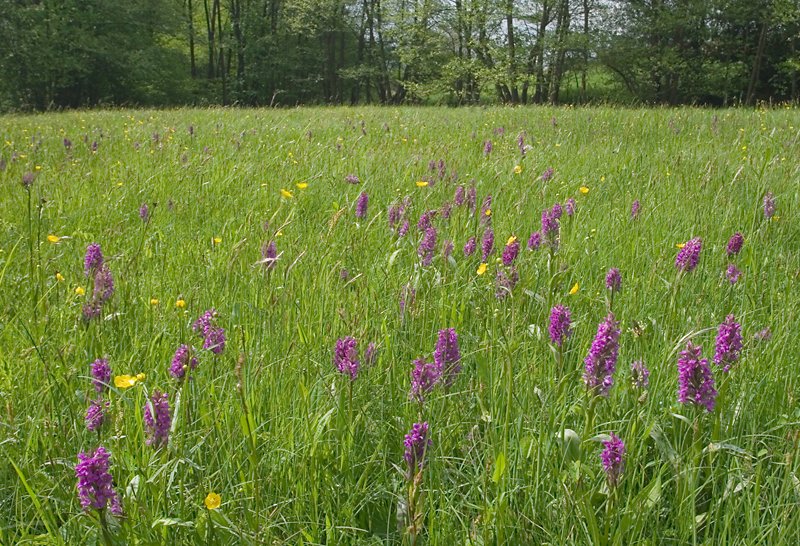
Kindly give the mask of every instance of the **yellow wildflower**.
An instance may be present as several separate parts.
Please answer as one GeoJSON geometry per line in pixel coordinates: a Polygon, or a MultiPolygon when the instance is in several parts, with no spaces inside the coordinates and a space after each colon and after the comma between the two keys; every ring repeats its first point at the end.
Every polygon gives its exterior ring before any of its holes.
{"type": "Polygon", "coordinates": [[[676,243],[676,248],[680,249],[684,248],[685,244],[686,243],[676,243]]]}
{"type": "Polygon", "coordinates": [[[305,189],[308,187],[308,183],[306,182],[299,182],[295,184],[298,189],[305,189]]]}
{"type": "Polygon", "coordinates": [[[60,272],[56,272],[56,276],[55,274],[56,279],[58,282],[62,282],[64,281],[64,277],[63,276],[60,272]]]}
{"type": "Polygon", "coordinates": [[[506,246],[508,246],[512,244],[517,241],[517,237],[513,235],[509,237],[509,238],[507,241],[506,246]]]}
{"type": "Polygon", "coordinates": [[[156,306],[159,304],[159,300],[156,298],[151,298],[150,301],[150,305],[155,306],[156,306]]]}
{"type": "Polygon", "coordinates": [[[485,263],[481,263],[476,271],[477,275],[482,275],[486,272],[487,268],[487,264],[485,263]]]}
{"type": "Polygon", "coordinates": [[[487,208],[484,213],[487,217],[491,216],[492,212],[490,208],[487,208]]]}
{"type": "Polygon", "coordinates": [[[293,194],[287,190],[285,189],[281,189],[280,192],[282,197],[289,199],[293,197],[293,194]]]}
{"type": "Polygon", "coordinates": [[[426,181],[422,180],[416,182],[416,186],[422,188],[422,187],[426,187],[430,184],[426,181]]]}
{"type": "Polygon", "coordinates": [[[213,238],[213,243],[216,245],[221,243],[222,242],[222,238],[218,236],[217,236],[213,238]]]}
{"type": "Polygon", "coordinates": [[[78,296],[82,296],[85,294],[85,290],[83,287],[79,286],[75,288],[75,292],[78,296]]]}
{"type": "Polygon", "coordinates": [[[204,501],[205,507],[209,510],[216,510],[220,508],[221,502],[221,496],[213,491],[209,492],[204,501]]]}
{"type": "MultiPolygon", "coordinates": [[[[139,376],[123,375],[119,375],[114,377],[114,384],[116,388],[121,389],[126,389],[135,386],[138,381],[140,381],[139,376]]],[[[143,375],[142,373],[138,375],[143,375]]],[[[141,378],[144,379],[144,377],[141,378]]]]}
{"type": "Polygon", "coordinates": [[[179,298],[175,303],[175,307],[180,309],[184,309],[186,307],[186,303],[184,299],[183,298],[179,298]]]}
{"type": "Polygon", "coordinates": [[[570,295],[574,295],[579,291],[580,287],[579,283],[577,281],[570,290],[569,293],[570,295]]]}
{"type": "Polygon", "coordinates": [[[580,193],[584,195],[588,194],[590,190],[589,189],[587,186],[581,186],[579,189],[580,193]]]}
{"type": "Polygon", "coordinates": [[[50,243],[55,244],[59,243],[61,239],[61,237],[53,234],[47,235],[47,239],[50,243]]]}
{"type": "Polygon", "coordinates": [[[514,168],[514,174],[521,174],[522,170],[522,168],[520,165],[516,165],[514,168]]]}

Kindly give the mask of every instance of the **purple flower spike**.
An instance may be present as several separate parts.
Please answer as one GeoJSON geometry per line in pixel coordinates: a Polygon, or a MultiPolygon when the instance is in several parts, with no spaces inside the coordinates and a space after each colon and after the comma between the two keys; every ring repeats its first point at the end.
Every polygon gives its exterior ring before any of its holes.
{"type": "Polygon", "coordinates": [[[224,329],[215,325],[216,313],[215,309],[210,309],[203,313],[192,325],[192,329],[204,337],[203,349],[209,350],[215,354],[221,354],[224,349],[226,340],[224,329]]]}
{"type": "Polygon", "coordinates": [[[357,352],[357,341],[352,337],[348,336],[337,340],[334,355],[334,364],[339,372],[349,376],[352,381],[357,377],[359,371],[360,365],[357,352]]]}
{"type": "Polygon", "coordinates": [[[517,257],[520,249],[520,244],[516,237],[512,237],[513,240],[505,246],[502,255],[502,260],[504,265],[508,266],[512,265],[514,261],[517,257]]]}
{"type": "Polygon", "coordinates": [[[715,345],[715,350],[714,363],[723,367],[723,372],[728,372],[733,364],[738,361],[742,347],[741,325],[735,319],[735,315],[729,314],[726,319],[719,327],[715,345]]]}
{"type": "Polygon", "coordinates": [[[531,233],[527,245],[530,250],[536,250],[540,247],[541,243],[541,232],[538,231],[531,233]]]}
{"type": "Polygon", "coordinates": [[[360,182],[359,177],[354,174],[349,174],[345,177],[345,181],[350,184],[359,184],[360,182]]]}
{"type": "Polygon", "coordinates": [[[441,371],[439,367],[436,363],[426,362],[424,358],[419,358],[413,362],[413,368],[411,372],[411,390],[409,394],[409,399],[422,403],[426,394],[432,390],[439,380],[441,376],[441,371]]]}
{"type": "Polygon", "coordinates": [[[772,192],[767,192],[763,199],[763,210],[765,218],[769,220],[774,216],[776,209],[776,205],[774,196],[772,192]]]}
{"type": "Polygon", "coordinates": [[[717,393],[713,376],[707,359],[702,358],[702,348],[689,342],[685,350],[680,353],[678,364],[678,402],[684,404],[694,404],[698,406],[704,406],[709,413],[714,409],[717,393]]]}
{"type": "Polygon", "coordinates": [[[495,280],[495,286],[496,288],[495,295],[497,299],[502,299],[511,294],[519,279],[519,274],[514,266],[508,268],[508,270],[498,269],[495,280]]]}
{"type": "Polygon", "coordinates": [[[603,468],[606,473],[609,485],[612,489],[618,485],[624,464],[625,446],[622,440],[612,432],[610,441],[603,441],[604,449],[600,455],[603,468]]]}
{"type": "Polygon", "coordinates": [[[632,219],[637,219],[639,215],[640,207],[640,203],[638,199],[633,201],[630,214],[632,219]]]}
{"type": "Polygon", "coordinates": [[[414,424],[408,434],[405,435],[404,442],[405,451],[404,458],[408,467],[407,479],[411,479],[417,472],[423,469],[426,459],[427,452],[432,444],[432,440],[429,437],[429,426],[427,422],[414,424]]]}
{"type": "Polygon", "coordinates": [[[601,396],[607,397],[613,384],[613,375],[615,371],[619,348],[620,327],[612,312],[599,324],[596,335],[589,352],[584,361],[585,365],[584,381],[588,389],[601,396]]]}
{"type": "Polygon", "coordinates": [[[166,446],[168,442],[171,423],[171,413],[167,393],[156,389],[151,396],[149,401],[145,404],[143,417],[145,426],[146,444],[156,448],[166,446]]]}
{"type": "Polygon", "coordinates": [[[700,253],[702,248],[702,238],[696,237],[686,242],[677,255],[675,261],[675,266],[679,271],[690,272],[694,270],[698,265],[700,253]]]}
{"type": "Polygon", "coordinates": [[[31,187],[35,179],[35,174],[31,172],[27,172],[23,174],[22,179],[22,185],[27,191],[31,187]]]}
{"type": "Polygon", "coordinates": [[[96,243],[91,243],[87,248],[85,255],[84,268],[85,266],[85,276],[88,277],[99,271],[104,262],[103,254],[100,245],[96,243]]]}
{"type": "Polygon", "coordinates": [[[359,196],[357,200],[355,212],[356,217],[361,219],[365,217],[366,215],[368,203],[368,195],[366,192],[362,192],[359,196]]]}
{"type": "Polygon", "coordinates": [[[176,351],[171,362],[169,372],[172,377],[178,380],[182,380],[185,376],[187,371],[196,369],[199,360],[194,356],[192,347],[182,343],[176,351]]]}
{"type": "Polygon", "coordinates": [[[427,228],[417,250],[418,254],[422,260],[422,265],[427,266],[431,264],[434,255],[437,233],[435,228],[431,226],[427,228]]]}
{"type": "Polygon", "coordinates": [[[100,358],[94,361],[91,365],[91,373],[93,380],[93,385],[96,392],[101,393],[107,389],[110,383],[112,373],[107,359],[100,358]]]}
{"type": "Polygon", "coordinates": [[[450,387],[454,382],[456,377],[460,372],[462,368],[460,363],[461,357],[458,341],[458,336],[454,328],[448,328],[439,330],[436,344],[433,355],[435,364],[440,374],[444,379],[445,386],[450,387]]]}
{"type": "Polygon", "coordinates": [[[558,219],[555,214],[555,212],[560,212],[554,208],[552,209],[547,209],[542,212],[541,221],[541,235],[547,244],[555,250],[558,246],[558,242],[560,226],[558,219]]]}
{"type": "Polygon", "coordinates": [[[735,264],[730,263],[727,268],[726,273],[726,277],[731,284],[736,284],[741,276],[741,271],[737,268],[735,264]]]}
{"type": "Polygon", "coordinates": [[[631,365],[631,382],[634,387],[638,389],[646,389],[649,385],[649,379],[650,371],[640,359],[639,361],[634,361],[631,365]]]}
{"type": "Polygon", "coordinates": [[[486,262],[493,249],[494,245],[494,233],[490,226],[485,231],[482,238],[482,262],[486,262]]]}
{"type": "Polygon", "coordinates": [[[473,236],[468,239],[463,248],[463,252],[466,257],[471,256],[475,252],[476,248],[476,238],[473,236]]]}
{"type": "Polygon", "coordinates": [[[108,301],[113,296],[114,290],[114,283],[112,274],[107,264],[104,263],[96,274],[94,279],[93,300],[101,305],[108,301]]]}
{"type": "Polygon", "coordinates": [[[105,413],[109,406],[109,402],[99,398],[92,401],[86,413],[85,420],[86,428],[91,432],[96,432],[101,428],[105,420],[105,413]]]}
{"type": "Polygon", "coordinates": [[[142,221],[147,222],[149,219],[149,208],[147,204],[148,203],[143,203],[140,207],[139,211],[139,215],[142,220],[142,221]]]}
{"type": "Polygon", "coordinates": [[[399,228],[397,233],[398,237],[404,237],[408,232],[410,228],[410,224],[408,220],[405,220],[403,224],[399,228]]]}
{"type": "Polygon", "coordinates": [[[575,214],[575,212],[576,202],[574,198],[571,197],[567,199],[565,206],[565,210],[567,215],[571,217],[575,214]]]}
{"type": "Polygon", "coordinates": [[[561,348],[563,343],[571,334],[571,314],[569,308],[563,305],[556,305],[551,311],[549,321],[549,333],[551,342],[561,348]]]}
{"type": "Polygon", "coordinates": [[[491,140],[487,140],[484,142],[484,146],[483,150],[484,156],[488,157],[491,153],[493,149],[493,145],[491,140]]]}
{"type": "Polygon", "coordinates": [[[618,268],[611,268],[607,273],[605,280],[605,282],[607,289],[613,292],[618,292],[621,288],[621,283],[622,281],[620,272],[618,268]]]}
{"type": "Polygon", "coordinates": [[[474,214],[477,204],[477,189],[473,184],[469,189],[467,193],[467,203],[469,211],[474,214]]]}
{"type": "Polygon", "coordinates": [[[276,243],[273,239],[267,243],[263,243],[261,250],[262,258],[261,262],[268,271],[272,270],[275,266],[278,259],[276,243]]]}
{"type": "Polygon", "coordinates": [[[114,506],[118,504],[118,498],[116,493],[113,489],[113,478],[109,471],[110,464],[109,460],[110,454],[103,446],[99,446],[93,453],[82,452],[78,454],[78,463],[75,468],[75,473],[78,480],[77,487],[80,503],[84,510],[88,511],[92,509],[101,510],[107,508],[110,502],[114,513],[114,506]]]}
{"type": "Polygon", "coordinates": [[[465,187],[460,185],[456,188],[454,196],[454,204],[459,207],[463,205],[465,201],[465,187]]]}
{"type": "Polygon", "coordinates": [[[727,255],[732,256],[736,255],[740,252],[742,247],[744,243],[744,236],[739,232],[735,232],[731,237],[727,245],[727,255]]]}
{"type": "Polygon", "coordinates": [[[549,167],[542,173],[541,178],[542,182],[546,182],[550,180],[553,176],[554,175],[554,171],[552,167],[549,167]]]}

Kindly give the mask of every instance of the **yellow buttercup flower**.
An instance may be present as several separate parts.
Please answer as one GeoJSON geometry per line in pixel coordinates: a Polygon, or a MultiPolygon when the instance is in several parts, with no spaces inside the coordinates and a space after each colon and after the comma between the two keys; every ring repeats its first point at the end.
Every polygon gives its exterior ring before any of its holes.
{"type": "Polygon", "coordinates": [[[513,235],[509,237],[509,238],[507,241],[506,246],[508,246],[512,244],[517,241],[517,237],[513,235]]]}
{"type": "Polygon", "coordinates": [[[159,300],[156,298],[151,298],[149,303],[153,306],[157,306],[159,304],[159,300]]]}
{"type": "Polygon", "coordinates": [[[580,287],[579,283],[577,281],[570,290],[569,293],[570,295],[574,295],[579,291],[580,287]]]}
{"type": "Polygon", "coordinates": [[[522,172],[522,168],[520,165],[516,165],[514,168],[514,174],[519,174],[522,172]]]}
{"type": "Polygon", "coordinates": [[[139,381],[138,376],[124,375],[119,375],[114,377],[114,384],[116,388],[122,389],[126,389],[135,386],[138,381],[139,381]]]}
{"type": "Polygon", "coordinates": [[[55,276],[56,276],[56,280],[59,282],[63,282],[65,280],[63,276],[60,272],[57,272],[55,276]]]}
{"type": "Polygon", "coordinates": [[[476,271],[477,275],[482,275],[486,272],[487,268],[487,264],[485,263],[481,263],[476,271]]]}
{"type": "Polygon", "coordinates": [[[305,189],[308,187],[308,183],[304,182],[299,182],[295,184],[298,189],[305,189]]]}
{"type": "Polygon", "coordinates": [[[175,307],[181,309],[185,308],[186,307],[186,303],[184,299],[180,298],[175,302],[175,307]]]}
{"type": "Polygon", "coordinates": [[[487,208],[484,213],[487,217],[491,216],[492,212],[490,208],[487,208]]]}
{"type": "Polygon", "coordinates": [[[213,243],[216,245],[221,243],[222,242],[222,238],[218,236],[217,236],[213,238],[213,243]]]}
{"type": "Polygon", "coordinates": [[[78,296],[82,296],[85,294],[85,290],[83,287],[79,286],[75,288],[75,292],[78,296]]]}
{"type": "Polygon", "coordinates": [[[144,380],[146,376],[144,373],[140,373],[135,376],[135,377],[137,381],[144,381],[144,380]]]}
{"type": "Polygon", "coordinates": [[[221,496],[213,491],[209,492],[204,501],[205,507],[209,510],[216,510],[220,508],[221,502],[221,496]]]}
{"type": "Polygon", "coordinates": [[[590,189],[586,186],[581,186],[579,189],[580,193],[585,195],[589,193],[590,189]]]}
{"type": "Polygon", "coordinates": [[[289,199],[293,197],[293,194],[287,190],[285,189],[281,189],[280,192],[282,197],[289,199]]]}
{"type": "Polygon", "coordinates": [[[680,249],[684,248],[685,244],[686,243],[676,243],[676,248],[680,249]]]}
{"type": "Polygon", "coordinates": [[[430,184],[426,181],[421,180],[416,182],[416,186],[421,188],[424,187],[428,186],[430,184]]]}
{"type": "Polygon", "coordinates": [[[62,237],[52,234],[47,235],[47,240],[51,243],[56,244],[60,242],[61,238],[62,237]]]}

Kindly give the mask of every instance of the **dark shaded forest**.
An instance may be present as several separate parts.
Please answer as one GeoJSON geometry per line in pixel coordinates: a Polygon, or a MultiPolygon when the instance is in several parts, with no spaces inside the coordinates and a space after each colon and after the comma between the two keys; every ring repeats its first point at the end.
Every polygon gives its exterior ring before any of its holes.
{"type": "Polygon", "coordinates": [[[0,111],[43,110],[74,107],[203,105],[290,106],[301,104],[508,104],[575,103],[751,105],[759,101],[797,101],[800,94],[800,0],[160,0],[0,0],[0,111]]]}

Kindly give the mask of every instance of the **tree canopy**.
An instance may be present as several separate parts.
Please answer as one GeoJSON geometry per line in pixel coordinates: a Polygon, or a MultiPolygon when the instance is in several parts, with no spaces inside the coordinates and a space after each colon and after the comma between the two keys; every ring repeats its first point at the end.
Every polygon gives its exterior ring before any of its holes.
{"type": "Polygon", "coordinates": [[[231,104],[251,105],[440,103],[453,105],[498,102],[514,104],[605,101],[657,104],[753,104],[758,100],[798,101],[800,68],[800,0],[130,0],[123,2],[93,0],[0,0],[0,110],[120,105],[231,104]]]}

